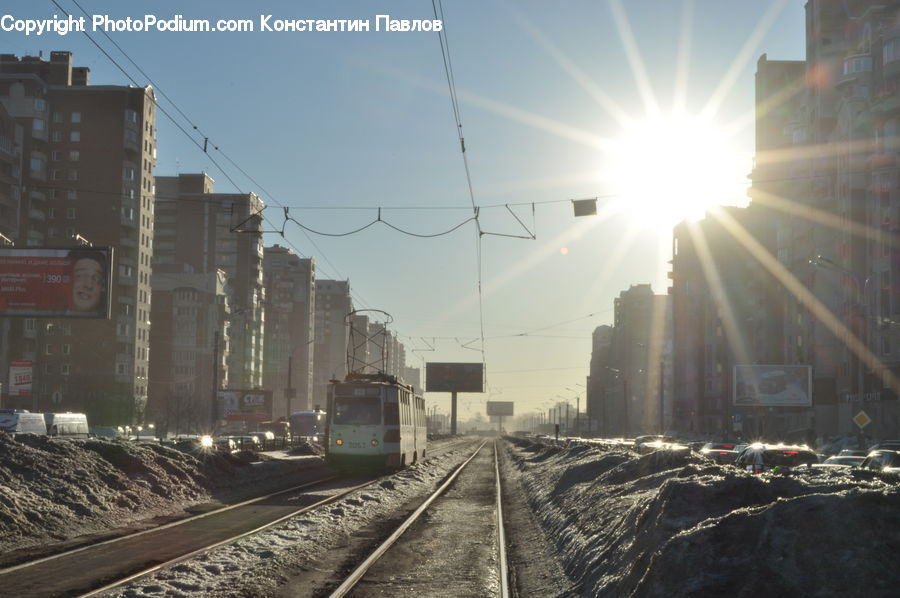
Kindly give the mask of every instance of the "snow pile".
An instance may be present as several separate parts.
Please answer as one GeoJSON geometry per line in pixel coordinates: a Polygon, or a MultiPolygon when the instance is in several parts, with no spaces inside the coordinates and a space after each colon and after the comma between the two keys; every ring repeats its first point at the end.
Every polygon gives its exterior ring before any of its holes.
{"type": "Polygon", "coordinates": [[[896,477],[861,471],[814,470],[792,475],[751,475],[732,466],[718,465],[689,452],[658,452],[642,456],[624,451],[585,446],[565,449],[520,443],[515,453],[532,507],[560,551],[566,571],[583,595],[602,596],[770,596],[774,595],[845,596],[896,596],[900,573],[894,562],[900,543],[900,485],[896,477]]]}
{"type": "MultiPolygon", "coordinates": [[[[98,439],[82,440],[64,440],[26,434],[14,436],[0,433],[0,553],[72,539],[80,535],[97,533],[135,524],[142,520],[179,513],[185,508],[251,485],[258,486],[261,479],[277,478],[266,464],[250,465],[234,456],[202,455],[199,459],[164,446],[98,439]]],[[[287,462],[287,466],[296,469],[299,461],[287,462]]]]}

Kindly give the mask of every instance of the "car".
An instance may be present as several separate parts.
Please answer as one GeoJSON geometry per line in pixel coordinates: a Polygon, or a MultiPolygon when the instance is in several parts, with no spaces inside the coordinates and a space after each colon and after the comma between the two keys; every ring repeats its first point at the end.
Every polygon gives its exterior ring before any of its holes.
{"type": "Polygon", "coordinates": [[[733,442],[706,442],[699,451],[701,455],[718,463],[733,463],[736,459],[739,453],[735,450],[738,444],[733,442]]]}
{"type": "Polygon", "coordinates": [[[853,456],[866,457],[870,451],[865,450],[851,449],[845,449],[840,451],[840,453],[836,456],[842,457],[849,456],[853,456]]]}
{"type": "Polygon", "coordinates": [[[880,450],[887,450],[900,451],[900,440],[885,440],[872,445],[869,449],[869,451],[880,450]]]}
{"type": "Polygon", "coordinates": [[[668,444],[676,442],[673,438],[663,435],[643,435],[634,438],[633,445],[639,454],[647,454],[661,448],[664,444],[668,444]]]}
{"type": "Polygon", "coordinates": [[[238,445],[234,438],[235,437],[225,436],[223,437],[216,437],[214,441],[214,446],[217,452],[223,453],[231,453],[238,449],[238,445]]]}
{"type": "Polygon", "coordinates": [[[792,468],[804,465],[810,465],[818,463],[818,455],[804,445],[765,444],[755,443],[746,447],[738,456],[735,461],[736,466],[751,473],[758,474],[766,472],[787,472],[792,468]]]}
{"type": "Polygon", "coordinates": [[[888,473],[900,473],[900,451],[894,450],[878,449],[870,452],[859,467],[863,469],[888,473]]]}

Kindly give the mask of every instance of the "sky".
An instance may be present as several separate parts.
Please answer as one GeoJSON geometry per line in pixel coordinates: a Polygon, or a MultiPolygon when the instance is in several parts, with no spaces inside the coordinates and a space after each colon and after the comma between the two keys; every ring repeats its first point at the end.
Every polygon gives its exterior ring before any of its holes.
{"type": "MultiPolygon", "coordinates": [[[[390,326],[407,348],[407,364],[424,368],[424,362],[485,362],[487,393],[460,395],[460,417],[483,413],[486,400],[513,401],[518,416],[565,400],[583,405],[593,329],[613,322],[613,299],[631,285],[650,283],[657,294],[666,293],[673,223],[702,213],[703,204],[745,205],[753,154],[754,77],[757,59],[804,59],[804,0],[447,0],[408,0],[194,1],[4,0],[5,23],[73,14],[131,18],[250,19],[255,32],[108,32],[69,33],[0,32],[2,52],[23,56],[69,49],[77,65],[91,68],[91,84],[129,85],[153,84],[159,101],[157,175],[208,172],[218,192],[257,192],[267,204],[265,245],[282,244],[316,260],[318,278],[349,279],[356,309],[382,309],[394,318],[390,326]],[[357,19],[371,22],[370,32],[260,32],[260,15],[278,19],[357,19]],[[436,32],[375,31],[377,14],[396,19],[435,19],[435,7],[442,15],[444,39],[436,32]],[[571,199],[597,198],[598,216],[574,218],[571,199]],[[354,234],[327,236],[355,231],[380,217],[383,221],[354,234]]],[[[426,400],[449,413],[449,394],[427,393],[426,400]]]]}

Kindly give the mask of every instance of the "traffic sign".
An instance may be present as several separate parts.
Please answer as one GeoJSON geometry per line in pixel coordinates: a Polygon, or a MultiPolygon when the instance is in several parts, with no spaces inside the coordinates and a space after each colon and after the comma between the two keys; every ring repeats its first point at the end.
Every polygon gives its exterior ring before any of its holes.
{"type": "Polygon", "coordinates": [[[853,420],[860,429],[862,429],[866,426],[872,421],[870,417],[863,411],[861,411],[853,417],[853,420]]]}

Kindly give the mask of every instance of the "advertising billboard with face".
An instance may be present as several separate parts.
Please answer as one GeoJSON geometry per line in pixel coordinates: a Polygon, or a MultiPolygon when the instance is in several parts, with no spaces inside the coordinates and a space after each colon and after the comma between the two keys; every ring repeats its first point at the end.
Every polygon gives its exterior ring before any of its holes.
{"type": "Polygon", "coordinates": [[[262,390],[220,390],[217,394],[220,406],[221,418],[227,420],[250,421],[270,421],[272,417],[272,391],[262,390]]]}
{"type": "Polygon", "coordinates": [[[15,316],[37,318],[108,318],[113,249],[108,247],[38,248],[7,248],[0,248],[0,317],[15,316]]]}
{"type": "Polygon", "coordinates": [[[483,363],[446,363],[428,362],[426,366],[426,392],[483,392],[483,363]]]}
{"type": "Polygon", "coordinates": [[[812,379],[811,366],[787,365],[735,365],[734,369],[733,384],[733,402],[735,406],[798,407],[808,407],[812,405],[812,379]]]}

